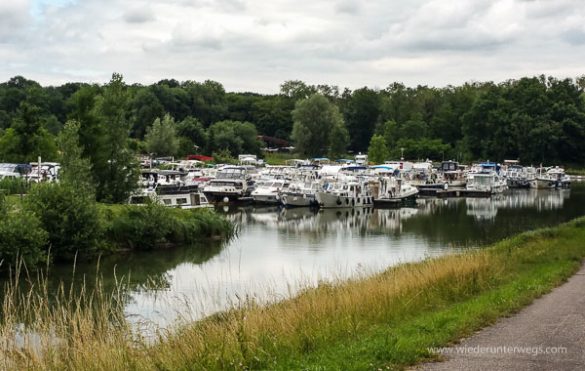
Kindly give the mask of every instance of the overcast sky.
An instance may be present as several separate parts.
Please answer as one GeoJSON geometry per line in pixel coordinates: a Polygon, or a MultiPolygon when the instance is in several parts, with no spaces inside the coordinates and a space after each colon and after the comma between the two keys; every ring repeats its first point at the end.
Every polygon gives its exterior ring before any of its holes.
{"type": "Polygon", "coordinates": [[[525,76],[548,74],[560,77],[574,77],[585,74],[585,2],[578,0],[237,0],[0,0],[0,82],[18,74],[46,84],[60,84],[68,81],[107,82],[113,71],[122,73],[128,83],[152,83],[164,78],[201,81],[209,79],[221,82],[228,91],[277,92],[282,81],[296,79],[315,84],[322,83],[354,88],[365,86],[382,89],[392,82],[399,81],[411,86],[419,84],[438,86],[455,85],[468,81],[498,81],[525,76]]]}

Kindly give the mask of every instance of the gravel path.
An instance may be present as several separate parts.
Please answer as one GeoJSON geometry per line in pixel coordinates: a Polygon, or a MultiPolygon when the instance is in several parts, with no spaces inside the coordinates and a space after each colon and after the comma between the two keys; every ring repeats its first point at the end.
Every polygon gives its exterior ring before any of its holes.
{"type": "Polygon", "coordinates": [[[585,370],[585,264],[577,274],[572,277],[566,283],[539,299],[510,318],[501,319],[494,325],[482,330],[453,347],[448,348],[444,354],[446,361],[442,362],[421,364],[414,369],[419,370],[585,370]]]}

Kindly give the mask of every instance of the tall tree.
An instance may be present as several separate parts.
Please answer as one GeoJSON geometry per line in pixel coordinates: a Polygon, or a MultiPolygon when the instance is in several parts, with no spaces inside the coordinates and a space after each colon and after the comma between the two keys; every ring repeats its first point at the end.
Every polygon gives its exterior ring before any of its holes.
{"type": "Polygon", "coordinates": [[[382,135],[376,135],[376,134],[372,136],[368,149],[368,157],[369,161],[379,164],[384,162],[384,161],[388,160],[389,154],[388,147],[386,141],[382,135]]]}
{"type": "Polygon", "coordinates": [[[208,135],[203,125],[200,121],[193,117],[189,116],[182,121],[177,125],[177,132],[179,136],[185,138],[189,140],[191,149],[195,146],[202,150],[206,149],[208,144],[208,135]]]}
{"type": "Polygon", "coordinates": [[[95,200],[95,186],[92,177],[91,163],[89,159],[84,157],[79,138],[80,125],[77,121],[70,120],[65,124],[64,128],[59,137],[59,145],[61,153],[61,161],[60,182],[69,185],[78,192],[86,194],[93,200],[95,200]]]}
{"type": "Polygon", "coordinates": [[[243,153],[259,154],[259,146],[256,129],[253,124],[245,122],[231,121],[221,121],[213,124],[209,128],[209,147],[210,152],[218,152],[223,151],[228,152],[233,156],[243,153]]]}
{"type": "Polygon", "coordinates": [[[293,112],[293,126],[292,139],[294,140],[297,151],[302,154],[312,156],[322,155],[327,152],[331,142],[330,136],[332,131],[336,126],[343,127],[344,123],[343,118],[338,108],[322,95],[315,94],[307,99],[298,101],[293,112]]]}
{"type": "Polygon", "coordinates": [[[57,154],[57,149],[54,138],[42,125],[41,110],[36,106],[32,105],[27,102],[22,102],[16,116],[12,121],[11,128],[7,130],[0,139],[0,160],[14,162],[28,162],[35,161],[38,156],[42,156],[44,160],[56,160],[57,154]]]}
{"type": "Polygon", "coordinates": [[[146,145],[148,152],[160,156],[172,156],[176,155],[178,149],[179,143],[176,131],[176,125],[174,119],[169,114],[165,114],[162,120],[160,118],[156,118],[152,126],[147,129],[147,132],[145,137],[146,145]]]}
{"type": "Polygon", "coordinates": [[[369,140],[380,118],[381,108],[381,98],[378,92],[367,88],[364,88],[354,91],[347,104],[344,114],[351,139],[350,146],[354,151],[366,151],[369,140]]]}
{"type": "Polygon", "coordinates": [[[117,203],[126,201],[137,185],[138,170],[134,155],[129,148],[129,123],[126,117],[128,102],[128,96],[122,75],[114,73],[111,80],[98,100],[96,107],[104,132],[104,140],[103,150],[107,158],[103,174],[98,174],[99,180],[97,191],[98,200],[117,203]]]}

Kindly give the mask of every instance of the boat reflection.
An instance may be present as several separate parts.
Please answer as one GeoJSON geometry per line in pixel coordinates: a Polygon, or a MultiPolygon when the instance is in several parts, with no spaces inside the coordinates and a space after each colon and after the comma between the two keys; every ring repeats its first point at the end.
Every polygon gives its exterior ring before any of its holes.
{"type": "Polygon", "coordinates": [[[505,194],[494,196],[490,198],[467,198],[465,202],[467,207],[467,215],[472,216],[479,221],[495,220],[499,209],[516,209],[531,208],[539,211],[543,211],[559,209],[563,207],[564,201],[570,197],[570,189],[550,190],[543,190],[533,189],[523,190],[515,189],[509,191],[505,194]]]}

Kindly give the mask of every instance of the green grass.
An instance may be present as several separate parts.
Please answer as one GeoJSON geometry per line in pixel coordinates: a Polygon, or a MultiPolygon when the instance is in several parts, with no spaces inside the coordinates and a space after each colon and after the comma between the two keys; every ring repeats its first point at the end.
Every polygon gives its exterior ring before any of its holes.
{"type": "Polygon", "coordinates": [[[299,154],[289,153],[266,153],[264,157],[264,161],[269,165],[285,165],[287,160],[303,158],[298,155],[299,154]]]}
{"type": "Polygon", "coordinates": [[[568,168],[567,170],[566,168],[566,173],[570,175],[581,176],[585,176],[585,168],[568,168]]]}
{"type": "MultiPolygon", "coordinates": [[[[97,322],[100,326],[89,326],[83,316],[70,318],[87,326],[72,333],[53,324],[56,320],[48,314],[38,319],[65,338],[61,345],[48,346],[42,356],[33,357],[28,352],[5,352],[11,366],[53,369],[145,369],[149,370],[174,369],[192,370],[207,369],[301,369],[314,370],[402,368],[436,358],[427,348],[448,345],[504,316],[511,314],[563,282],[579,268],[585,255],[585,217],[560,226],[526,233],[500,242],[491,247],[395,267],[374,276],[308,288],[294,298],[265,306],[246,301],[233,309],[192,324],[184,324],[168,336],[163,336],[154,344],[130,338],[126,325],[97,322]]],[[[2,333],[9,333],[4,324],[2,333]]]]}
{"type": "Polygon", "coordinates": [[[1,192],[7,195],[23,194],[27,193],[30,186],[23,178],[5,178],[0,180],[0,192],[1,192]]]}

